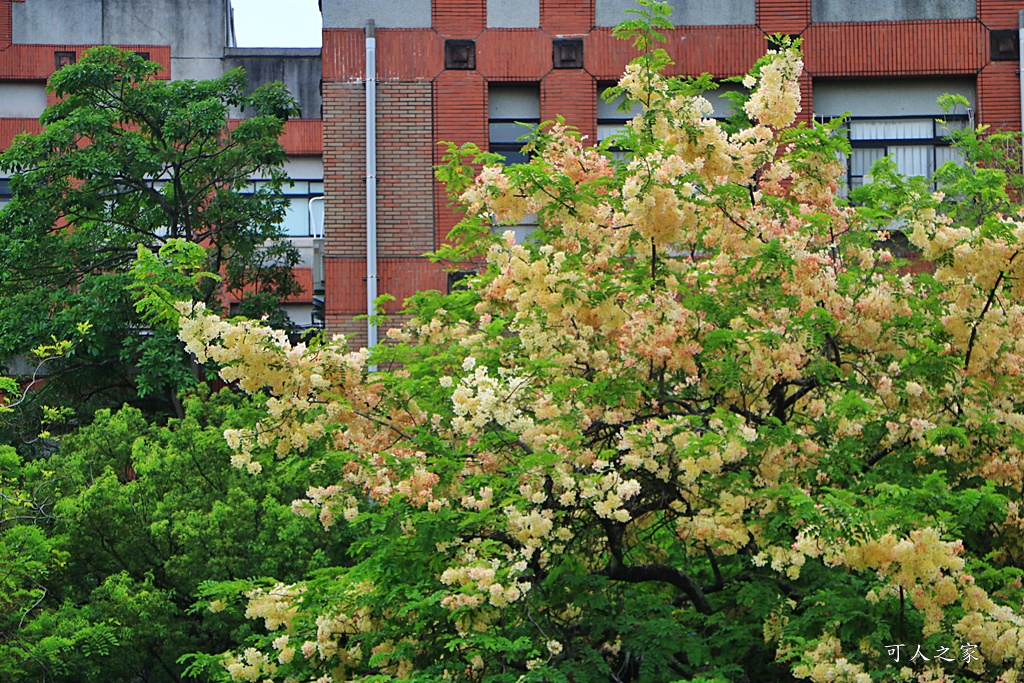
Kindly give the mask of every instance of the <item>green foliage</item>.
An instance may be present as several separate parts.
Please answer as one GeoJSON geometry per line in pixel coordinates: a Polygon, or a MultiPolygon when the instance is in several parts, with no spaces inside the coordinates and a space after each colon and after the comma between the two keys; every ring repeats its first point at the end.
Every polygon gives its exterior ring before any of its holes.
{"type": "Polygon", "coordinates": [[[256,314],[275,309],[277,300],[298,287],[290,271],[298,256],[287,240],[265,245],[278,237],[286,205],[281,193],[285,153],[278,141],[286,119],[297,112],[294,101],[280,83],[246,94],[246,76],[238,69],[208,82],[163,80],[159,65],[110,46],[87,50],[79,61],[55,73],[47,88],[58,99],[41,117],[46,130],[37,135],[21,135],[0,157],[0,169],[11,175],[12,200],[0,214],[0,357],[12,358],[52,339],[73,339],[78,324],[91,322],[95,333],[50,368],[46,388],[31,397],[75,406],[84,421],[90,409],[135,398],[136,393],[161,402],[147,406],[167,413],[169,397],[191,383],[188,359],[172,340],[147,335],[131,293],[135,282],[127,275],[140,247],[155,251],[179,238],[202,250],[202,263],[189,266],[223,277],[223,287],[209,277],[194,282],[162,283],[171,295],[219,304],[225,290],[236,292],[256,314]],[[228,127],[232,107],[252,111],[255,115],[228,127]],[[252,190],[250,177],[268,178],[252,190]]]}
{"type": "Polygon", "coordinates": [[[276,342],[265,330],[193,312],[182,336],[224,362],[224,375],[261,398],[262,416],[231,436],[243,461],[255,445],[291,453],[322,434],[335,459],[334,486],[312,491],[295,509],[341,526],[351,540],[347,564],[313,571],[295,586],[233,580],[203,584],[203,598],[246,609],[267,627],[222,656],[188,656],[188,674],[209,680],[526,682],[619,683],[794,681],[878,682],[1012,680],[1024,664],[1020,454],[1024,448],[1021,223],[1010,172],[981,172],[993,164],[942,171],[953,199],[935,194],[925,181],[900,177],[891,159],[877,165],[857,211],[836,196],[850,147],[838,121],[795,125],[802,63],[794,41],[777,36],[774,51],[755,66],[743,115],[722,128],[690,96],[711,86],[709,77],[687,81],[661,76],[668,59],[654,48],[667,27],[665,3],[644,2],[619,32],[641,50],[615,92],[644,105],[643,115],[614,143],[625,159],[588,147],[559,118],[529,133],[530,163],[502,168],[477,148],[451,146],[438,175],[465,207],[452,244],[434,256],[456,264],[486,255],[486,264],[463,292],[417,294],[407,304],[412,321],[368,356],[325,340],[311,349],[276,342]],[[895,642],[926,651],[980,642],[985,662],[966,666],[894,662],[885,652],[895,642]],[[935,272],[909,275],[880,231],[903,227],[934,262],[935,272]],[[494,224],[514,224],[533,214],[540,225],[526,244],[493,237],[494,224]]]}
{"type": "Polygon", "coordinates": [[[187,417],[159,427],[134,408],[98,412],[94,423],[69,436],[50,459],[24,465],[11,447],[0,448],[0,566],[10,567],[0,577],[0,680],[60,682],[179,681],[183,667],[175,663],[185,652],[217,653],[252,630],[237,611],[188,610],[206,581],[272,576],[287,582],[325,566],[345,564],[338,538],[330,540],[315,521],[292,515],[290,502],[324,478],[300,463],[264,458],[263,476],[256,478],[232,466],[222,432],[250,421],[255,406],[229,391],[211,395],[203,388],[185,403],[187,417]]]}

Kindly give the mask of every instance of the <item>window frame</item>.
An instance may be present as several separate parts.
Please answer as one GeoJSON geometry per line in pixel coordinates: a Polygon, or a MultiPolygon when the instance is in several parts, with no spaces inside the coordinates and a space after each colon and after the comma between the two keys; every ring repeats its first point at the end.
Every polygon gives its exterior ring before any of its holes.
{"type": "MultiPolygon", "coordinates": [[[[846,172],[844,196],[855,189],[864,185],[864,178],[870,178],[870,166],[878,159],[892,155],[891,148],[900,147],[910,147],[929,148],[931,152],[930,167],[928,176],[917,175],[908,177],[924,177],[934,184],[932,180],[935,172],[947,159],[940,163],[936,152],[941,149],[955,149],[950,142],[948,131],[955,129],[949,123],[958,123],[965,127],[971,124],[970,115],[911,114],[890,116],[847,116],[842,128],[851,146],[851,156],[843,159],[846,172]],[[932,137],[894,138],[853,138],[853,124],[871,122],[894,122],[929,121],[932,132],[932,137]],[[883,150],[861,174],[855,175],[852,154],[855,150],[879,150],[883,150]],[[859,184],[854,184],[854,180],[859,180],[859,184]],[[944,135],[943,128],[947,131],[944,135]]],[[[830,122],[840,117],[816,117],[818,121],[824,123],[830,122]]]]}

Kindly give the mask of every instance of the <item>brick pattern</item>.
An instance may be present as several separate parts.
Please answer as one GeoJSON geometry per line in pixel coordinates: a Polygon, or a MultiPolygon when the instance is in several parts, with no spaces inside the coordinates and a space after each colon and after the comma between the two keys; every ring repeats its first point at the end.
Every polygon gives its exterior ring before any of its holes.
{"type": "Polygon", "coordinates": [[[0,0],[0,51],[5,50],[12,44],[12,8],[10,0],[0,0]]]}
{"type": "Polygon", "coordinates": [[[329,254],[325,256],[325,278],[326,284],[325,313],[329,322],[338,317],[366,314],[366,256],[360,258],[333,256],[329,254]]]}
{"type": "Polygon", "coordinates": [[[42,131],[42,127],[39,123],[38,119],[26,118],[0,118],[0,149],[7,149],[12,143],[15,136],[22,133],[28,133],[37,134],[42,131]]]}
{"type": "Polygon", "coordinates": [[[541,81],[541,120],[553,120],[559,115],[563,116],[567,123],[578,128],[581,134],[586,136],[592,145],[596,142],[596,122],[597,82],[590,74],[582,70],[554,70],[541,81]]]}
{"type": "MultiPolygon", "coordinates": [[[[377,31],[377,76],[380,81],[433,80],[444,70],[443,52],[444,48],[443,38],[437,33],[428,29],[387,29],[377,31]]],[[[363,54],[360,58],[360,64],[365,63],[365,42],[362,48],[363,54]]]]}
{"type": "Polygon", "coordinates": [[[428,82],[384,83],[378,87],[378,254],[382,257],[418,257],[436,248],[433,226],[434,206],[434,189],[432,167],[434,150],[433,137],[432,85],[428,82]]]}
{"type": "Polygon", "coordinates": [[[988,38],[981,24],[975,20],[950,20],[946,21],[922,21],[814,24],[806,31],[805,62],[808,71],[814,76],[891,76],[965,74],[975,74],[987,63],[988,38]],[[870,45],[872,49],[860,49],[870,45]]]}
{"type": "Polygon", "coordinates": [[[801,109],[797,116],[797,122],[809,123],[813,117],[814,107],[813,98],[812,79],[806,72],[799,77],[799,86],[801,98],[801,109]]]}
{"type": "MultiPolygon", "coordinates": [[[[320,156],[323,152],[323,128],[321,119],[290,119],[285,123],[284,130],[279,140],[289,156],[320,156]]],[[[228,125],[231,130],[245,119],[229,119],[228,125]]]]}
{"type": "Polygon", "coordinates": [[[324,29],[322,33],[322,76],[325,83],[349,81],[365,77],[365,32],[361,29],[324,29]]]}
{"type": "Polygon", "coordinates": [[[995,62],[990,64],[979,74],[977,88],[978,99],[979,123],[990,125],[995,129],[1010,130],[1021,130],[1020,91],[1020,77],[1017,72],[1020,65],[1016,62],[995,62]]]}
{"type": "MultiPolygon", "coordinates": [[[[695,26],[664,31],[667,41],[665,48],[675,63],[666,73],[673,75],[695,76],[708,72],[719,77],[728,77],[745,73],[756,60],[762,56],[767,46],[764,34],[755,26],[695,26]]],[[[630,43],[618,40],[611,35],[611,29],[599,28],[585,37],[585,69],[600,81],[616,81],[621,75],[627,63],[638,55],[630,43]]]]}
{"type": "Polygon", "coordinates": [[[583,35],[591,31],[594,26],[594,2],[581,2],[577,0],[540,0],[540,18],[541,28],[553,37],[561,35],[583,35]]]}
{"type": "MultiPolygon", "coordinates": [[[[71,45],[25,45],[15,44],[0,53],[0,80],[30,80],[39,81],[48,79],[55,69],[54,51],[74,52],[77,58],[91,46],[71,45]]],[[[157,78],[170,79],[170,48],[166,46],[120,45],[124,49],[141,52],[149,52],[150,60],[160,64],[164,69],[158,73],[157,78]]]]}
{"type": "Polygon", "coordinates": [[[378,262],[378,273],[379,277],[378,292],[394,295],[397,300],[388,304],[386,310],[387,314],[393,314],[405,308],[405,301],[417,292],[429,290],[444,290],[446,286],[446,277],[440,265],[420,257],[411,258],[381,258],[378,262]]]}
{"type": "MultiPolygon", "coordinates": [[[[389,315],[404,309],[404,302],[417,292],[429,290],[446,290],[446,276],[440,265],[419,257],[399,258],[382,258],[378,258],[378,293],[395,295],[396,301],[388,304],[386,311],[389,315]]],[[[328,257],[325,261],[325,278],[332,283],[344,283],[344,286],[328,287],[326,293],[325,312],[329,325],[338,321],[366,314],[367,309],[366,294],[366,258],[328,257]]]]}
{"type": "Polygon", "coordinates": [[[487,0],[432,0],[432,24],[435,31],[448,38],[474,38],[486,29],[487,7],[487,0]]]}
{"type": "Polygon", "coordinates": [[[540,81],[552,68],[552,40],[549,35],[539,29],[490,29],[481,35],[477,42],[477,70],[488,80],[510,81],[515,80],[540,81]]]}
{"type": "Polygon", "coordinates": [[[323,154],[323,127],[321,119],[292,119],[286,122],[284,132],[280,139],[282,145],[290,156],[319,156],[323,154]]]}
{"type": "MultiPolygon", "coordinates": [[[[323,128],[324,139],[325,229],[325,255],[329,257],[353,257],[365,255],[365,92],[363,83],[325,83],[323,90],[324,111],[323,128]]],[[[339,296],[338,287],[327,286],[328,306],[332,296],[339,296]]],[[[328,282],[347,282],[347,280],[332,280],[327,272],[328,282]]]]}
{"type": "Polygon", "coordinates": [[[756,7],[756,22],[759,28],[767,34],[772,35],[776,33],[791,34],[800,34],[806,29],[811,20],[811,0],[758,0],[756,7]]]}
{"type": "Polygon", "coordinates": [[[329,338],[341,335],[348,338],[348,349],[355,350],[366,346],[368,337],[367,328],[367,324],[365,320],[355,321],[351,316],[343,317],[332,317],[328,316],[326,323],[326,332],[329,338]]]}
{"type": "MultiPolygon", "coordinates": [[[[481,149],[487,149],[489,138],[487,118],[487,84],[478,72],[471,71],[445,71],[434,83],[433,109],[434,113],[434,131],[433,140],[454,142],[459,145],[469,142],[476,143],[481,149]]],[[[440,244],[457,221],[456,217],[448,206],[448,199],[443,185],[435,180],[435,239],[440,244]]],[[[434,146],[434,163],[441,164],[444,149],[439,145],[434,146]]]]}
{"type": "MultiPolygon", "coordinates": [[[[433,80],[443,71],[443,38],[435,31],[428,29],[379,29],[377,33],[377,78],[381,81],[433,80]]],[[[324,29],[323,34],[322,65],[324,83],[358,80],[365,78],[365,64],[366,38],[364,29],[324,29]]]]}
{"type": "Polygon", "coordinates": [[[1018,11],[1024,9],[1024,5],[1018,0],[977,0],[977,17],[988,29],[1013,29],[1018,28],[1018,11]]]}

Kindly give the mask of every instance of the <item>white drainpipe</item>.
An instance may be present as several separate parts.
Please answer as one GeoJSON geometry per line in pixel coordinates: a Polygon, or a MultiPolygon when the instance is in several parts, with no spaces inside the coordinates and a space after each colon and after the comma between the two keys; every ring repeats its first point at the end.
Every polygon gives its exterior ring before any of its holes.
{"type": "MultiPolygon", "coordinates": [[[[378,342],[378,329],[372,318],[375,314],[374,301],[377,297],[377,177],[376,154],[376,30],[374,20],[368,20],[366,28],[366,190],[367,224],[366,278],[367,288],[367,314],[372,317],[368,322],[368,348],[373,348],[378,342]]],[[[375,371],[376,367],[371,367],[370,371],[375,371]]]]}

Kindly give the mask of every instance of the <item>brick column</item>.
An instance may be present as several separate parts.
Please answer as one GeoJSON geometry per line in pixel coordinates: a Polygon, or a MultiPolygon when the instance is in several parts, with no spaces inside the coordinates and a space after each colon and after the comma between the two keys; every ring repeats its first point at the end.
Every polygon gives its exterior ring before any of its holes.
{"type": "Polygon", "coordinates": [[[811,0],[758,0],[756,7],[756,21],[759,28],[766,34],[773,35],[777,33],[788,34],[801,34],[811,22],[811,0]]]}
{"type": "Polygon", "coordinates": [[[594,26],[594,0],[540,0],[540,18],[541,28],[553,37],[560,35],[583,35],[591,31],[594,26]]]}
{"type": "Polygon", "coordinates": [[[487,8],[487,0],[432,0],[432,26],[437,32],[446,37],[461,38],[473,38],[486,28],[487,8]]]}
{"type": "Polygon", "coordinates": [[[324,219],[326,300],[325,309],[329,334],[338,334],[344,332],[339,326],[343,321],[366,312],[365,254],[366,214],[365,187],[365,89],[363,82],[325,82],[323,88],[323,102],[325,215],[324,219]]]}
{"type": "Polygon", "coordinates": [[[596,109],[597,87],[595,79],[583,69],[558,69],[550,72],[541,83],[541,120],[553,120],[559,115],[563,116],[568,124],[577,127],[582,135],[587,136],[587,144],[596,144],[596,109]]]}
{"type": "Polygon", "coordinates": [[[0,51],[8,48],[12,43],[12,11],[11,0],[0,0],[0,51]]]}
{"type": "MultiPolygon", "coordinates": [[[[458,145],[468,142],[476,143],[481,149],[487,150],[489,139],[487,118],[488,112],[486,83],[481,75],[475,71],[448,70],[442,73],[434,83],[434,140],[452,142],[458,145]]],[[[435,226],[437,243],[442,242],[457,221],[457,216],[451,210],[444,186],[435,181],[435,226]]],[[[435,145],[434,157],[435,163],[441,163],[444,150],[441,146],[435,145]]]]}
{"type": "Polygon", "coordinates": [[[1024,9],[1024,5],[1018,0],[977,0],[977,18],[990,29],[1018,29],[1018,11],[1024,9]]]}
{"type": "Polygon", "coordinates": [[[980,117],[978,123],[989,125],[998,130],[1021,130],[1020,87],[1020,77],[1017,73],[1019,62],[992,62],[985,67],[978,76],[977,89],[977,106],[980,117]]]}

